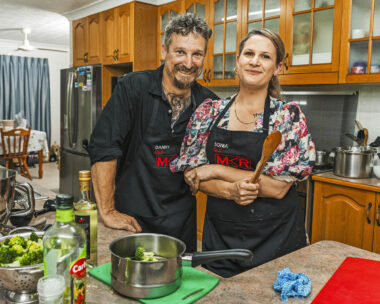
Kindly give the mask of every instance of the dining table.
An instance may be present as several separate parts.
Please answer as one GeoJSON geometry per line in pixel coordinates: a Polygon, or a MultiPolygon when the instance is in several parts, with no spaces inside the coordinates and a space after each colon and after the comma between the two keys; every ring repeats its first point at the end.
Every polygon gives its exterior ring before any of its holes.
{"type": "MultiPolygon", "coordinates": [[[[27,151],[29,153],[33,152],[37,152],[38,154],[39,174],[39,178],[43,178],[43,159],[48,157],[49,153],[49,148],[47,140],[47,136],[46,132],[32,129],[30,134],[27,151]]],[[[1,142],[1,136],[0,138],[0,155],[2,155],[3,154],[1,142]]]]}

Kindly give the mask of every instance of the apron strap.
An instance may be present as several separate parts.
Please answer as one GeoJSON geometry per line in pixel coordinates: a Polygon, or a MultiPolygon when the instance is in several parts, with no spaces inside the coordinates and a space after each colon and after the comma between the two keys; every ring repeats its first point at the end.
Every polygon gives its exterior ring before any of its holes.
{"type": "Polygon", "coordinates": [[[214,128],[213,127],[213,126],[217,126],[222,118],[223,118],[228,109],[230,108],[234,101],[237,95],[236,94],[226,106],[218,117],[217,119],[210,129],[214,128]]]}

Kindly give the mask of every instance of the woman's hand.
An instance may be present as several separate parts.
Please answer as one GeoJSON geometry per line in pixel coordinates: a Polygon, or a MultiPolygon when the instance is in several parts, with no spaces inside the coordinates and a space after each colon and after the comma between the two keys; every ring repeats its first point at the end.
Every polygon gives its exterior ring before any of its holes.
{"type": "Polygon", "coordinates": [[[194,196],[198,191],[200,182],[209,180],[216,177],[213,174],[212,165],[205,165],[192,169],[185,169],[184,173],[184,177],[185,181],[189,186],[192,193],[194,196]]]}
{"type": "Polygon", "coordinates": [[[230,195],[231,195],[230,199],[235,201],[237,204],[242,205],[246,205],[250,204],[258,197],[259,189],[259,185],[258,183],[254,184],[249,182],[249,178],[233,183],[232,184],[230,195]]]}

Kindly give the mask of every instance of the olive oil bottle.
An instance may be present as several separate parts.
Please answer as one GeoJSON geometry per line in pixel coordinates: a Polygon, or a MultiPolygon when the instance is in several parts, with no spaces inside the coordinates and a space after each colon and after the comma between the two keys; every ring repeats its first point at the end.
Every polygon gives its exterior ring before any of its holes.
{"type": "Polygon", "coordinates": [[[89,170],[79,171],[79,180],[80,186],[81,198],[78,202],[74,203],[75,217],[75,222],[79,224],[85,231],[87,240],[87,264],[89,268],[93,267],[97,265],[97,236],[98,214],[96,203],[92,202],[90,199],[90,190],[91,174],[89,170]]]}

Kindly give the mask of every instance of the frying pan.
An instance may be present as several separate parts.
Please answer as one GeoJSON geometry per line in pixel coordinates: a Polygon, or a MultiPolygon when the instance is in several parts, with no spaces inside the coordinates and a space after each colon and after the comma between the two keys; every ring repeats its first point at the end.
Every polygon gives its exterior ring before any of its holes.
{"type": "Polygon", "coordinates": [[[209,262],[228,258],[246,260],[252,260],[253,256],[251,250],[241,249],[236,249],[216,251],[210,251],[196,252],[191,256],[185,256],[186,245],[179,239],[166,235],[150,233],[140,233],[122,237],[113,241],[110,245],[112,269],[111,274],[113,288],[119,293],[128,297],[137,298],[155,298],[165,296],[173,292],[179,288],[182,282],[182,260],[190,260],[193,267],[209,262]],[[134,257],[137,246],[142,246],[147,251],[152,251],[157,255],[165,258],[157,261],[146,261],[126,260],[125,257],[134,257]]]}

